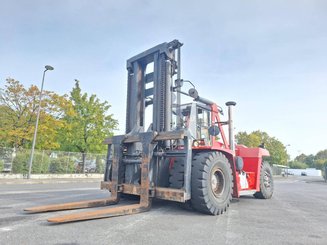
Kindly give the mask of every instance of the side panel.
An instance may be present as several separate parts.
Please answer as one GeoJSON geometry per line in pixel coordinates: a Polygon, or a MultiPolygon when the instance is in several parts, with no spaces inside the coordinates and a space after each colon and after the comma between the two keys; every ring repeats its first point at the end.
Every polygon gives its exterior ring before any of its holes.
{"type": "Polygon", "coordinates": [[[265,149],[261,148],[248,148],[242,145],[237,145],[236,148],[236,155],[242,157],[243,159],[244,164],[243,169],[247,174],[248,178],[249,188],[247,189],[254,189],[257,191],[261,190],[260,189],[260,173],[262,160],[263,156],[269,156],[269,152],[265,149]]]}
{"type": "Polygon", "coordinates": [[[244,170],[247,174],[248,178],[249,188],[247,189],[256,189],[257,191],[260,190],[260,170],[261,166],[262,158],[254,157],[243,157],[244,166],[243,167],[243,172],[244,170]]]}

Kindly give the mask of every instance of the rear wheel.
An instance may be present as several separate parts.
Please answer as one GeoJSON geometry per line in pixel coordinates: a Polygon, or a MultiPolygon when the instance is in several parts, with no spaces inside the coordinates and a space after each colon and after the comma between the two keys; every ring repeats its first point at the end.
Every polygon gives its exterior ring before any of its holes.
{"type": "Polygon", "coordinates": [[[191,200],[193,208],[201,212],[216,215],[221,214],[226,211],[232,199],[233,177],[229,161],[221,152],[207,152],[205,153],[198,153],[194,155],[192,164],[191,195],[191,200]]]}
{"type": "Polygon", "coordinates": [[[274,184],[272,170],[268,162],[263,162],[261,166],[260,175],[260,191],[255,193],[254,196],[255,198],[264,199],[270,199],[272,196],[274,188],[274,184]]]}

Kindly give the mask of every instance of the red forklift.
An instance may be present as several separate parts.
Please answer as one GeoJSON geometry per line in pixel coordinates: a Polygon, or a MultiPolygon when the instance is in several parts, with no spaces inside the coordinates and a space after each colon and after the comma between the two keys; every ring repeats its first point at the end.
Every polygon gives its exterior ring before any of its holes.
{"type": "Polygon", "coordinates": [[[262,147],[250,148],[235,144],[234,138],[232,108],[237,104],[231,101],[226,103],[228,110],[228,117],[227,121],[220,120],[224,110],[214,102],[199,95],[193,83],[181,78],[181,48],[183,44],[176,40],[155,46],[127,60],[127,94],[126,127],[125,134],[111,137],[104,140],[104,144],[108,144],[108,151],[104,179],[101,183],[101,189],[108,189],[108,198],[103,199],[50,205],[24,209],[30,213],[86,208],[113,205],[119,203],[121,197],[137,196],[139,200],[137,204],[101,208],[50,218],[49,222],[59,223],[110,217],[131,214],[148,211],[154,198],[183,203],[187,207],[206,214],[216,215],[224,213],[228,208],[233,197],[237,198],[243,195],[254,195],[255,198],[268,199],[272,196],[274,187],[271,166],[262,159],[270,153],[262,147]],[[228,138],[224,132],[225,125],[228,129],[228,138]],[[186,92],[185,87],[189,88],[186,92]]]}

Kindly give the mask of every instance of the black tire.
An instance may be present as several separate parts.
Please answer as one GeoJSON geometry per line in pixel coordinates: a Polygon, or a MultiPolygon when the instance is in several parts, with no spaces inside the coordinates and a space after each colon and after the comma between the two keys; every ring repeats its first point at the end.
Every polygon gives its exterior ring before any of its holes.
{"type": "Polygon", "coordinates": [[[226,211],[229,206],[232,199],[233,179],[231,167],[227,158],[220,152],[207,152],[205,153],[198,153],[194,155],[192,164],[191,195],[191,202],[194,209],[201,212],[214,215],[219,215],[226,211]]]}
{"type": "MultiPolygon", "coordinates": [[[[172,168],[170,169],[169,178],[169,186],[172,188],[180,189],[183,187],[184,183],[184,161],[185,160],[176,158],[174,161],[172,168]]],[[[170,159],[169,160],[170,162],[170,159]]]]}
{"type": "Polygon", "coordinates": [[[272,197],[274,189],[274,185],[273,176],[272,170],[268,162],[263,162],[261,166],[260,175],[260,191],[255,193],[254,196],[255,198],[264,199],[269,199],[272,197]]]}
{"type": "MultiPolygon", "coordinates": [[[[170,171],[169,184],[170,187],[172,188],[179,189],[183,188],[184,184],[184,159],[176,158],[170,171]]],[[[189,210],[193,210],[192,206],[191,201],[186,201],[185,203],[181,203],[181,205],[184,209],[189,210]]]]}

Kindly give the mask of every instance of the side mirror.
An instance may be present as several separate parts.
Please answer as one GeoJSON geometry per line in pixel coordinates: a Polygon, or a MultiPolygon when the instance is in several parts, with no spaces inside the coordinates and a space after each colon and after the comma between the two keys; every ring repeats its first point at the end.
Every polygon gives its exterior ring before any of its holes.
{"type": "Polygon", "coordinates": [[[216,136],[220,134],[220,131],[218,126],[216,125],[211,125],[208,129],[209,135],[214,136],[216,136]]]}
{"type": "Polygon", "coordinates": [[[175,83],[176,88],[179,88],[183,86],[183,79],[177,79],[176,78],[175,83]]]}

